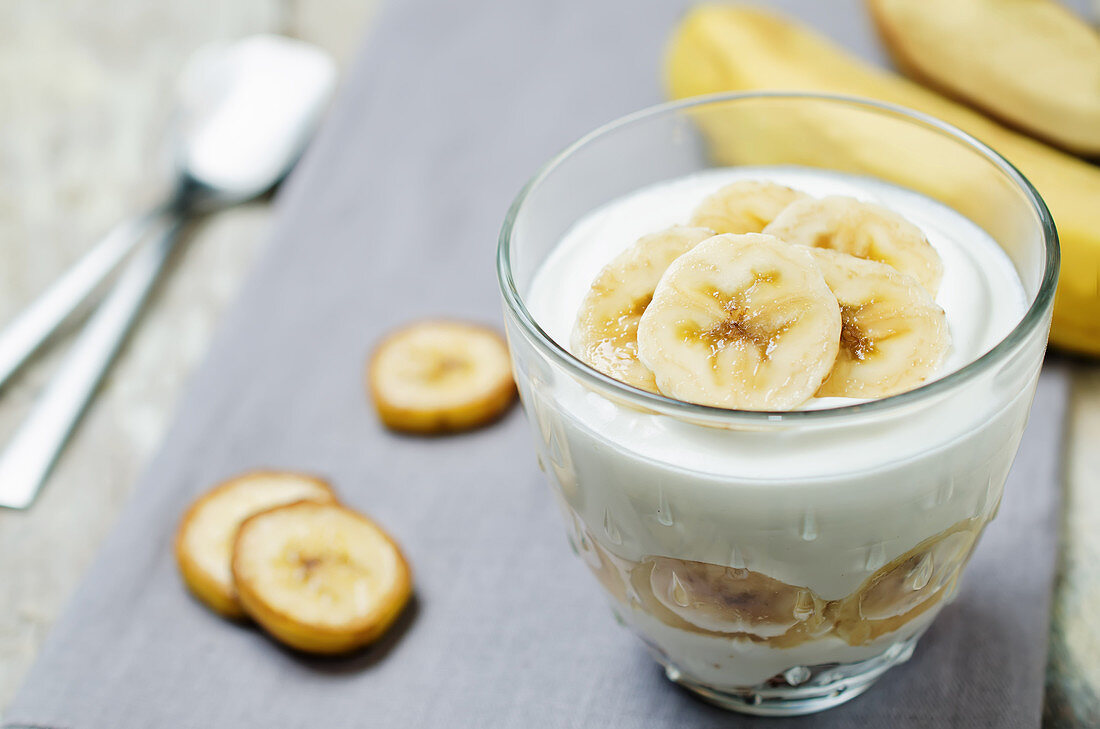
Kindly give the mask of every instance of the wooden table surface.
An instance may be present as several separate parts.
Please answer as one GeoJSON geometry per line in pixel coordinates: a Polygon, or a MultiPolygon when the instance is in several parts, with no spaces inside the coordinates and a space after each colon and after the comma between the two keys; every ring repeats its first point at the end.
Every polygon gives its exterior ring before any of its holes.
{"type": "MultiPolygon", "coordinates": [[[[179,67],[191,52],[204,42],[259,32],[278,32],[311,41],[331,51],[345,67],[380,0],[119,0],[106,4],[92,0],[13,0],[0,5],[0,281],[0,322],[6,322],[119,219],[153,200],[165,180],[151,160],[161,159],[160,139],[179,67]]],[[[189,373],[201,358],[221,312],[232,297],[264,239],[270,206],[261,202],[223,213],[196,225],[33,509],[25,512],[0,512],[0,719],[46,633],[78,581],[164,431],[189,373]]],[[[1066,509],[1063,557],[1052,636],[1046,727],[1100,727],[1100,629],[1093,619],[1100,614],[1100,479],[1100,365],[1075,360],[1073,397],[1065,456],[1066,509]]],[[[61,333],[56,346],[26,369],[0,398],[0,443],[13,430],[64,351],[68,333],[61,333]]]]}

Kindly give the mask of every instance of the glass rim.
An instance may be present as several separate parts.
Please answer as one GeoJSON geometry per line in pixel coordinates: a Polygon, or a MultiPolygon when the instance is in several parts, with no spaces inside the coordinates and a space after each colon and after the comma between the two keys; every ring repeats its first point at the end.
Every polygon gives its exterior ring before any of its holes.
{"type": "Polygon", "coordinates": [[[598,392],[608,391],[640,408],[687,420],[725,426],[759,426],[782,423],[807,425],[862,415],[893,412],[953,390],[1008,357],[1044,319],[1053,302],[1060,261],[1057,230],[1047,206],[1033,185],[1013,164],[978,139],[956,127],[925,113],[885,102],[847,95],[778,91],[718,93],[654,105],[605,123],[573,142],[551,158],[520,190],[509,208],[499,235],[497,255],[498,282],[507,307],[540,349],[562,367],[598,392]],[[511,249],[516,220],[532,192],[576,152],[608,134],[659,116],[714,104],[762,99],[822,101],[857,108],[909,121],[953,139],[975,151],[1006,175],[1024,195],[1041,225],[1044,249],[1044,269],[1040,286],[1030,306],[1011,331],[984,354],[951,373],[906,392],[861,403],[816,410],[771,411],[737,410],[686,402],[630,386],[589,366],[546,333],[528,310],[511,274],[511,249]]]}

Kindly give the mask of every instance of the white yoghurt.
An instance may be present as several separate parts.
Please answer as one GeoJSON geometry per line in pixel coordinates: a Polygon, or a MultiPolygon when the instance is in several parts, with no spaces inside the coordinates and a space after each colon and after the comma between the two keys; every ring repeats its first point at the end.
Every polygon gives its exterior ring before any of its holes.
{"type": "MultiPolygon", "coordinates": [[[[843,195],[888,207],[918,226],[943,260],[944,274],[936,301],[944,309],[953,341],[939,374],[940,378],[978,358],[1003,338],[1019,322],[1028,304],[1024,289],[1010,260],[992,238],[966,217],[922,195],[873,179],[793,168],[733,168],[708,171],[644,189],[602,207],[576,223],[540,269],[527,298],[529,310],[550,336],[567,348],[580,305],[597,275],[616,255],[635,244],[640,237],[677,224],[687,224],[695,207],[707,196],[736,180],[769,180],[816,196],[843,195]]],[[[846,398],[813,399],[805,408],[818,409],[857,402],[846,398]]]]}
{"type": "MultiPolygon", "coordinates": [[[[663,556],[748,568],[835,601],[852,593],[875,571],[924,540],[967,518],[988,518],[994,512],[1026,419],[1033,386],[1005,394],[993,375],[978,377],[952,395],[927,398],[899,412],[781,428],[731,430],[703,426],[622,406],[562,373],[519,383],[543,439],[540,451],[570,508],[605,549],[628,561],[663,556]]],[[[936,300],[945,311],[953,342],[938,377],[960,369],[992,348],[1018,324],[1030,302],[1011,262],[990,235],[958,213],[927,197],[868,178],[801,168],[734,168],[712,170],[644,189],[599,208],[577,222],[538,270],[525,299],[533,318],[549,336],[567,350],[578,309],[593,279],[610,260],[645,234],[688,221],[697,203],[724,185],[740,179],[771,180],[817,196],[847,195],[889,207],[922,229],[943,260],[945,274],[936,300]]],[[[647,615],[624,616],[673,660],[711,685],[742,686],[765,680],[787,667],[870,657],[923,628],[939,608],[872,645],[852,648],[832,639],[806,643],[794,650],[742,645],[669,627],[647,615]]],[[[816,410],[860,401],[832,398],[813,401],[808,407],[816,410]]]]}

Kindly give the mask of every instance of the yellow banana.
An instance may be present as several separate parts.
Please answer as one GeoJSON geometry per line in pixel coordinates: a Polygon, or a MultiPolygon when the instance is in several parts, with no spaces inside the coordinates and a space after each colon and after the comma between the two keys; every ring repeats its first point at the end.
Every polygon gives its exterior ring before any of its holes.
{"type": "MultiPolygon", "coordinates": [[[[1100,169],[1005,128],[978,113],[893,74],[867,65],[814,33],[776,15],[746,7],[703,5],[688,13],[673,34],[667,56],[667,83],[670,96],[678,98],[724,91],[778,89],[857,95],[885,101],[928,113],[969,132],[1001,153],[1030,179],[1049,206],[1059,230],[1063,258],[1051,337],[1052,344],[1068,349],[1100,356],[1100,169]]],[[[854,115],[822,107],[807,106],[780,124],[738,127],[736,133],[709,128],[717,157],[726,163],[764,161],[782,148],[785,158],[807,165],[828,166],[877,175],[941,199],[965,213],[1014,225],[1002,191],[988,190],[975,194],[982,169],[947,165],[930,145],[932,136],[914,131],[910,138],[900,126],[881,127],[853,127],[854,115]]]]}
{"type": "Polygon", "coordinates": [[[1083,156],[1100,156],[1100,33],[1058,0],[868,0],[867,4],[880,35],[899,68],[912,77],[1054,145],[1083,156]]]}

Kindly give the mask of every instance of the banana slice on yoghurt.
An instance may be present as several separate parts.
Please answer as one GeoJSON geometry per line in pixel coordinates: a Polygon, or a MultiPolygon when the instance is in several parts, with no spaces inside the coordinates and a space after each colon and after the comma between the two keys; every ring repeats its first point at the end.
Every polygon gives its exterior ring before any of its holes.
{"type": "Polygon", "coordinates": [[[839,306],[808,250],[763,234],[728,235],[711,237],[674,261],[663,275],[638,325],[638,358],[652,371],[661,394],[685,401],[719,407],[748,410],[790,410],[814,395],[832,368],[839,349],[841,323],[839,306]]]}
{"type": "Polygon", "coordinates": [[[944,311],[913,278],[899,273],[890,266],[826,249],[810,249],[811,253],[840,306],[841,328],[839,353],[831,372],[817,392],[822,397],[882,398],[916,388],[928,380],[938,369],[950,345],[950,336],[944,311]]]}
{"type": "Polygon", "coordinates": [[[581,305],[572,335],[571,349],[576,356],[597,370],[626,384],[652,392],[658,392],[652,372],[637,359],[637,330],[639,319],[651,300],[658,281],[672,262],[702,241],[714,235],[714,231],[702,227],[675,226],[666,230],[645,236],[610,262],[598,275],[581,305]]]}
{"type": "Polygon", "coordinates": [[[711,229],[718,233],[759,233],[783,210],[795,201],[806,198],[806,194],[776,183],[746,180],[729,184],[706,198],[694,211],[690,224],[711,229]]]}
{"type": "Polygon", "coordinates": [[[884,263],[916,279],[933,297],[937,293],[944,268],[939,256],[920,229],[893,211],[878,205],[843,196],[832,196],[823,198],[807,198],[796,201],[787,207],[765,228],[764,232],[794,244],[835,250],[861,258],[884,263]]]}

